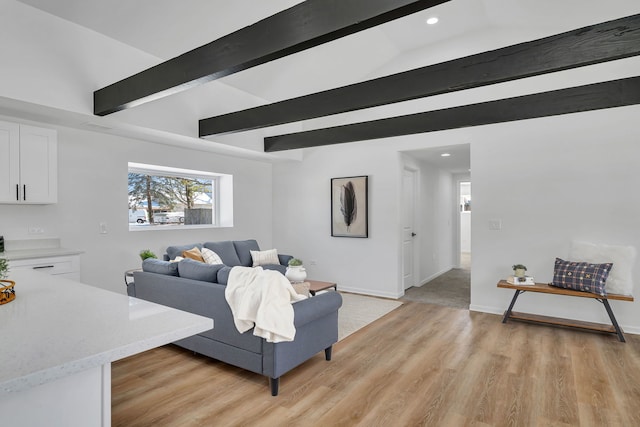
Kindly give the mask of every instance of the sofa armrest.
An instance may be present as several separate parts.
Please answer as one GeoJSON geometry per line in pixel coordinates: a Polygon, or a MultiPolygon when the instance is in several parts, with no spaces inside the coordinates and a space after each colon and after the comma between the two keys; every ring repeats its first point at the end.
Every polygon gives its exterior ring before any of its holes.
{"type": "Polygon", "coordinates": [[[229,310],[224,295],[225,287],[219,284],[153,273],[134,271],[135,297],[211,318],[225,308],[229,310]]]}
{"type": "Polygon", "coordinates": [[[342,304],[342,296],[337,292],[327,292],[306,299],[293,304],[294,312],[294,325],[298,328],[308,323],[312,322],[333,312],[337,312],[342,304]]]}
{"type": "Polygon", "coordinates": [[[278,254],[279,263],[282,265],[287,266],[288,266],[288,264],[289,260],[293,259],[293,256],[284,254],[278,254]]]}

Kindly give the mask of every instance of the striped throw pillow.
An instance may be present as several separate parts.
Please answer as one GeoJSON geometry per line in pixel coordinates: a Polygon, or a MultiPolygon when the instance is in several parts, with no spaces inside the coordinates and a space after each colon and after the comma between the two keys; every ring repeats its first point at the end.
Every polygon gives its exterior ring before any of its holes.
{"type": "Polygon", "coordinates": [[[259,251],[250,251],[253,262],[253,267],[264,265],[275,264],[279,264],[278,254],[276,249],[269,249],[271,250],[259,251]]]}

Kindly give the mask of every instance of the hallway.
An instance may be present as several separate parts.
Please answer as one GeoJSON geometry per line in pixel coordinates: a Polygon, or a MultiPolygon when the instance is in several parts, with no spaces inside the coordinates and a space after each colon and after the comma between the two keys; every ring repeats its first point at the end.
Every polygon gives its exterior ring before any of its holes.
{"type": "Polygon", "coordinates": [[[470,302],[470,289],[471,261],[469,253],[461,253],[461,268],[454,268],[419,287],[412,287],[406,290],[405,295],[400,299],[406,301],[414,301],[439,305],[463,309],[468,309],[470,302]]]}

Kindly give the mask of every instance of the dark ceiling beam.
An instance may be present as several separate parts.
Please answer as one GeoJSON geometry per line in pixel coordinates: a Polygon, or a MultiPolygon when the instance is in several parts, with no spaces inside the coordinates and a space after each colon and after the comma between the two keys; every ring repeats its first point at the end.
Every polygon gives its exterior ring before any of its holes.
{"type": "Polygon", "coordinates": [[[324,116],[482,86],[624,58],[640,54],[640,15],[634,15],[540,39],[375,79],[355,84],[257,107],[199,120],[199,137],[232,132],[243,131],[324,116]]]}
{"type": "Polygon", "coordinates": [[[94,114],[101,116],[143,104],[240,71],[373,27],[451,0],[308,0],[179,56],[94,92],[94,114]]]}
{"type": "Polygon", "coordinates": [[[640,104],[640,77],[628,78],[504,99],[461,106],[426,112],[340,126],[264,138],[264,152],[270,152],[384,138],[505,122],[573,113],[631,105],[640,104]]]}

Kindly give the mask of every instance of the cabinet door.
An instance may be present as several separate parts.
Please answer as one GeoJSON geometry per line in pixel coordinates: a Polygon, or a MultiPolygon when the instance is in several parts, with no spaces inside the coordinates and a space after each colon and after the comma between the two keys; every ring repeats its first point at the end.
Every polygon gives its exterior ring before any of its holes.
{"type": "Polygon", "coordinates": [[[52,129],[21,125],[20,130],[20,198],[22,203],[57,203],[57,132],[52,129]]]}
{"type": "Polygon", "coordinates": [[[16,203],[20,200],[18,192],[19,188],[19,125],[12,123],[0,121],[0,203],[16,203]]]}

